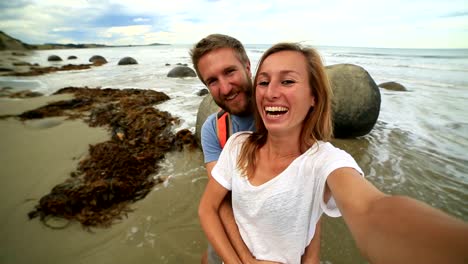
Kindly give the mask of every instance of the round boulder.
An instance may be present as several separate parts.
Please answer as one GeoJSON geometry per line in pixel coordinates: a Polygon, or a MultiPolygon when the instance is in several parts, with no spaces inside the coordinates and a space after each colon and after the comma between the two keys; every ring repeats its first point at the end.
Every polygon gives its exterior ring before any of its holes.
{"type": "Polygon", "coordinates": [[[91,62],[96,65],[100,65],[108,63],[107,62],[107,61],[103,56],[97,55],[93,55],[89,60],[89,62],[91,62]]]}
{"type": "Polygon", "coordinates": [[[380,87],[388,90],[397,91],[406,91],[408,90],[404,86],[399,83],[395,82],[386,82],[378,85],[380,87]]]}
{"type": "Polygon", "coordinates": [[[371,131],[377,120],[380,110],[381,98],[379,89],[375,82],[366,70],[359,66],[350,64],[338,64],[325,67],[331,84],[333,92],[332,108],[333,114],[334,132],[334,136],[338,138],[356,137],[365,135],[371,131]]]}
{"type": "Polygon", "coordinates": [[[195,77],[197,76],[194,70],[189,67],[185,66],[177,66],[171,70],[167,75],[167,77],[177,78],[188,77],[195,77]]]}
{"type": "Polygon", "coordinates": [[[60,57],[56,55],[51,55],[48,57],[48,61],[62,61],[61,57],[60,57]]]}
{"type": "MultiPolygon", "coordinates": [[[[376,123],[379,114],[381,101],[380,91],[375,82],[366,70],[361,67],[350,64],[336,64],[338,65],[327,66],[326,71],[332,87],[333,93],[332,105],[334,132],[335,138],[345,138],[362,136],[370,132],[376,123]]],[[[211,95],[209,94],[201,101],[198,111],[196,125],[196,137],[200,142],[200,135],[201,127],[208,116],[213,113],[218,111],[219,107],[215,103],[211,95]]]]}
{"type": "Polygon", "coordinates": [[[127,65],[138,64],[138,63],[134,58],[130,57],[125,57],[121,59],[118,63],[118,65],[127,65]]]}
{"type": "Polygon", "coordinates": [[[200,143],[201,131],[202,126],[205,121],[209,115],[216,112],[220,109],[219,107],[214,101],[210,93],[207,94],[200,103],[197,114],[195,136],[198,142],[200,143]]]}

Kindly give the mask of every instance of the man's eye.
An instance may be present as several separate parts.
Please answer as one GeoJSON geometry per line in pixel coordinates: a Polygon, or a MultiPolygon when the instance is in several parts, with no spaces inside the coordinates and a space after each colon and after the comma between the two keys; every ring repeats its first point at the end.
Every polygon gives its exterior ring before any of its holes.
{"type": "Polygon", "coordinates": [[[209,86],[215,83],[216,80],[212,79],[210,79],[206,81],[206,84],[209,86]]]}
{"type": "Polygon", "coordinates": [[[229,75],[235,72],[235,69],[228,69],[226,72],[227,75],[229,75]]]}

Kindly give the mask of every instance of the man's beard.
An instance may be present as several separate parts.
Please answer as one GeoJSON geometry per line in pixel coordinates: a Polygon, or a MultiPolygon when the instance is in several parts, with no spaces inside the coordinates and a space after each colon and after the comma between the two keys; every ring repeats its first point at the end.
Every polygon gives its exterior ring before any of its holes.
{"type": "Polygon", "coordinates": [[[227,112],[234,115],[241,116],[246,116],[252,114],[252,80],[249,78],[247,78],[247,82],[239,88],[235,89],[232,90],[231,93],[224,97],[229,97],[231,94],[236,93],[244,93],[246,98],[245,103],[242,108],[238,109],[238,108],[234,109],[225,104],[224,99],[220,100],[217,100],[214,96],[213,98],[216,104],[221,108],[227,112]]]}

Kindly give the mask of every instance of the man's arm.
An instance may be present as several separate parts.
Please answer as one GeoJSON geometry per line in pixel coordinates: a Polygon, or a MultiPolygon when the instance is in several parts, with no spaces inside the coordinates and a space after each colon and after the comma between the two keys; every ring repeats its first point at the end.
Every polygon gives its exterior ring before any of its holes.
{"type": "Polygon", "coordinates": [[[321,224],[321,220],[320,218],[316,225],[315,232],[314,236],[309,245],[307,246],[303,255],[301,258],[301,264],[319,264],[320,262],[320,254],[321,224]]]}
{"type": "MultiPolygon", "coordinates": [[[[209,181],[211,181],[212,177],[211,173],[218,160],[222,150],[216,131],[216,113],[208,117],[202,127],[201,134],[201,140],[204,156],[206,161],[205,165],[209,181]]],[[[253,260],[253,257],[241,237],[236,223],[235,222],[232,210],[232,206],[229,199],[224,199],[220,206],[219,212],[222,223],[230,240],[236,251],[239,255],[243,262],[247,263],[253,260]]],[[[226,197],[230,196],[229,192],[226,197]]]]}
{"type": "MultiPolygon", "coordinates": [[[[228,193],[225,198],[222,202],[219,208],[219,214],[225,231],[235,250],[241,259],[243,263],[247,263],[252,262],[254,258],[242,239],[233,215],[232,206],[230,197],[230,193],[228,193]]],[[[210,182],[212,179],[211,171],[216,164],[216,160],[212,162],[206,163],[206,168],[209,180],[210,182]]]]}
{"type": "Polygon", "coordinates": [[[339,208],[362,254],[372,263],[468,263],[468,224],[444,213],[417,200],[406,197],[385,195],[358,174],[353,168],[340,168],[331,173],[327,180],[327,185],[339,208]]]}
{"type": "Polygon", "coordinates": [[[208,239],[225,263],[241,263],[241,261],[231,244],[224,230],[219,214],[219,207],[228,191],[213,179],[210,179],[202,196],[199,207],[198,212],[201,225],[208,239]]]}

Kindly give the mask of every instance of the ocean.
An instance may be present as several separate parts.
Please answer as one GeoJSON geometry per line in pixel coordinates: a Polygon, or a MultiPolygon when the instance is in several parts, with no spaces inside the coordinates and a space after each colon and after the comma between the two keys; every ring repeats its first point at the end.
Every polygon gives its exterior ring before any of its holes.
{"type": "MultiPolygon", "coordinates": [[[[333,141],[337,146],[351,153],[365,172],[367,179],[388,194],[406,195],[423,201],[468,222],[468,49],[395,49],[316,46],[326,65],[347,63],[359,65],[368,71],[377,84],[394,81],[404,85],[408,91],[400,92],[381,89],[382,100],[379,118],[373,130],[367,135],[359,138],[333,141]]],[[[198,263],[202,252],[206,246],[206,240],[198,223],[197,208],[199,199],[207,180],[200,151],[171,154],[164,160],[160,174],[169,175],[169,180],[133,206],[135,211],[129,214],[128,218],[106,230],[96,230],[93,235],[80,234],[85,233],[78,224],[66,228],[75,231],[53,230],[49,232],[72,232],[79,235],[82,239],[67,242],[43,256],[40,252],[22,257],[24,263],[34,261],[39,264],[54,257],[57,263],[67,262],[72,263],[125,263],[132,261],[143,263],[198,263]]],[[[48,95],[66,86],[86,87],[151,89],[166,93],[171,99],[155,107],[180,118],[181,122],[175,130],[187,128],[195,132],[196,114],[202,98],[196,93],[205,87],[197,78],[167,78],[167,73],[178,63],[186,63],[192,68],[189,55],[190,45],[170,45],[85,49],[53,50],[37,51],[27,57],[27,61],[45,66],[59,66],[70,63],[85,64],[92,55],[101,55],[107,59],[108,64],[86,70],[66,71],[31,77],[12,77],[0,76],[0,87],[10,86],[16,89],[28,88],[48,95]],[[138,65],[118,66],[118,61],[127,55],[138,60],[138,65]],[[63,57],[64,62],[48,62],[47,57],[53,54],[63,57]],[[77,60],[65,60],[70,55],[78,56],[77,60]]],[[[342,219],[334,219],[326,217],[323,224],[321,263],[367,263],[360,255],[342,219]]],[[[270,45],[245,45],[255,71],[260,56],[270,45]]]]}

